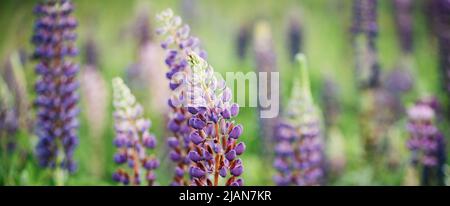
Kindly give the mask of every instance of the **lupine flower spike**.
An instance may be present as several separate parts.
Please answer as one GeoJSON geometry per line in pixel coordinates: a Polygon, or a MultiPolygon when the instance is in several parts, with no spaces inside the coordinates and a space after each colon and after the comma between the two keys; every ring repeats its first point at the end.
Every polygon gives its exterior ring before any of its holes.
{"type": "Polygon", "coordinates": [[[404,113],[405,115],[403,104],[401,100],[402,95],[410,90],[414,86],[413,63],[411,55],[413,51],[413,19],[412,15],[413,9],[413,0],[396,0],[392,3],[394,4],[396,25],[397,29],[398,37],[403,55],[400,59],[399,63],[387,76],[384,85],[391,100],[389,105],[387,105],[391,111],[394,120],[398,120],[404,113]]]}
{"type": "MultiPolygon", "coordinates": [[[[15,111],[13,94],[10,91],[6,83],[2,77],[0,77],[0,147],[9,154],[14,151],[16,143],[16,134],[19,128],[19,125],[17,115],[15,111]]],[[[7,172],[3,170],[6,166],[6,161],[2,161],[0,165],[2,166],[2,172],[7,172]]],[[[0,156],[4,156],[3,152],[0,156]]]]}
{"type": "Polygon", "coordinates": [[[229,186],[243,186],[243,179],[240,177],[244,170],[242,161],[239,157],[245,150],[245,144],[238,141],[243,132],[243,126],[235,123],[232,119],[238,115],[239,107],[237,104],[231,102],[232,93],[223,80],[219,81],[214,75],[214,69],[207,62],[194,52],[189,52],[188,58],[190,67],[192,73],[186,79],[188,86],[187,102],[189,110],[192,116],[187,123],[192,130],[189,136],[191,142],[196,146],[189,152],[188,156],[192,163],[190,167],[190,174],[193,179],[191,185],[200,186],[217,186],[221,183],[220,179],[224,180],[224,185],[229,186]]]}
{"type": "Polygon", "coordinates": [[[240,60],[244,60],[246,56],[247,51],[251,38],[251,31],[250,26],[248,23],[244,23],[240,26],[235,38],[235,49],[237,56],[240,60]]]}
{"type": "Polygon", "coordinates": [[[287,45],[289,50],[290,60],[295,63],[295,58],[296,54],[300,53],[302,49],[303,39],[302,26],[297,16],[292,16],[289,21],[288,29],[287,34],[288,32],[287,38],[288,40],[287,45]]]}
{"type": "Polygon", "coordinates": [[[327,148],[325,149],[326,153],[327,167],[327,177],[334,176],[339,176],[343,171],[346,165],[345,144],[344,138],[340,128],[339,127],[338,121],[341,111],[340,107],[339,94],[339,88],[337,84],[329,77],[325,79],[322,88],[322,101],[324,112],[325,127],[326,145],[327,148]]]}
{"type": "Polygon", "coordinates": [[[378,61],[378,57],[376,45],[376,41],[378,33],[377,12],[377,0],[353,0],[353,24],[351,29],[353,34],[353,44],[356,56],[356,73],[359,86],[363,88],[374,88],[379,86],[380,70],[378,61]]]}
{"type": "Polygon", "coordinates": [[[30,105],[28,93],[27,89],[28,87],[27,82],[25,77],[24,66],[25,66],[24,61],[20,55],[24,55],[19,52],[13,52],[5,63],[4,67],[0,70],[0,74],[5,81],[6,85],[14,96],[14,111],[16,118],[17,116],[18,123],[21,128],[31,130],[32,126],[32,119],[29,114],[30,105]]]}
{"type": "MultiPolygon", "coordinates": [[[[89,126],[89,134],[92,147],[97,148],[99,153],[103,153],[104,136],[105,128],[107,123],[108,111],[107,111],[110,99],[107,83],[101,73],[98,62],[98,55],[97,46],[94,40],[90,38],[85,45],[85,64],[80,73],[80,80],[81,84],[80,88],[82,97],[82,102],[85,107],[83,111],[89,126]]],[[[93,164],[90,168],[93,174],[98,177],[102,175],[101,172],[104,167],[103,160],[105,157],[101,155],[97,155],[92,158],[93,164]]]]}
{"type": "Polygon", "coordinates": [[[329,77],[327,77],[324,81],[322,88],[322,96],[321,96],[323,104],[324,112],[325,123],[326,127],[331,127],[331,126],[336,124],[341,111],[339,99],[339,87],[333,79],[329,77]]]}
{"type": "Polygon", "coordinates": [[[444,185],[444,176],[443,172],[445,164],[446,155],[445,150],[445,139],[443,135],[435,125],[435,120],[436,110],[429,104],[423,101],[419,101],[408,110],[408,119],[407,128],[410,134],[410,137],[407,143],[407,145],[412,154],[411,159],[411,164],[417,168],[422,170],[421,184],[424,185],[444,185]],[[437,177],[437,179],[433,179],[432,177],[437,177]]]}
{"type": "MultiPolygon", "coordinates": [[[[269,23],[265,21],[261,21],[255,24],[255,28],[253,33],[254,55],[256,66],[257,72],[263,72],[267,73],[268,78],[265,87],[268,88],[272,88],[272,84],[273,73],[278,71],[277,65],[277,61],[271,28],[269,23]]],[[[260,131],[260,135],[265,145],[265,151],[272,147],[270,145],[270,140],[274,133],[273,129],[276,123],[276,118],[259,118],[260,131]]],[[[273,98],[272,95],[276,95],[271,93],[271,89],[267,89],[267,95],[273,98]]],[[[263,109],[258,103],[258,111],[260,114],[263,109]]]]}
{"type": "Polygon", "coordinates": [[[401,65],[390,73],[388,77],[388,83],[389,90],[394,92],[394,95],[398,96],[402,93],[409,91],[413,85],[413,77],[411,69],[412,65],[411,57],[413,50],[413,10],[414,2],[411,0],[395,0],[394,3],[395,13],[395,17],[397,29],[398,36],[401,48],[404,55],[401,60],[402,60],[401,65]]]}
{"type": "Polygon", "coordinates": [[[144,104],[150,103],[152,111],[159,115],[166,115],[169,109],[166,104],[167,100],[169,97],[170,91],[168,87],[161,87],[161,85],[167,85],[168,81],[167,79],[163,78],[165,73],[164,68],[163,70],[164,64],[165,52],[160,48],[159,43],[155,42],[153,38],[153,34],[150,20],[147,10],[140,11],[135,23],[135,38],[137,41],[137,57],[135,62],[129,69],[127,78],[130,85],[138,96],[146,97],[144,104]]]}
{"type": "Polygon", "coordinates": [[[412,42],[413,38],[413,33],[412,29],[413,22],[413,18],[412,14],[413,10],[413,1],[411,0],[394,0],[395,18],[397,29],[398,35],[400,40],[400,44],[403,52],[406,53],[411,53],[413,50],[413,46],[412,42]]]}
{"type": "Polygon", "coordinates": [[[186,88],[184,78],[189,73],[188,62],[186,51],[194,52],[203,58],[206,58],[206,53],[201,49],[199,40],[195,37],[190,36],[189,31],[189,25],[182,25],[181,18],[173,14],[172,10],[169,9],[162,12],[157,16],[162,25],[157,31],[158,35],[163,35],[166,39],[162,42],[161,47],[167,51],[165,62],[169,69],[165,76],[170,80],[169,86],[171,91],[171,96],[167,102],[171,110],[169,114],[168,128],[174,136],[167,138],[167,143],[171,150],[169,155],[171,160],[176,163],[175,174],[171,185],[190,185],[190,180],[188,172],[190,161],[187,156],[193,146],[189,138],[192,129],[187,124],[192,114],[188,112],[187,108],[182,105],[185,100],[186,88]]]}
{"type": "MultiPolygon", "coordinates": [[[[439,61],[441,84],[444,90],[447,94],[448,97],[450,93],[450,30],[450,2],[445,0],[434,0],[429,2],[433,4],[431,6],[432,12],[430,16],[433,16],[434,18],[435,31],[438,39],[439,57],[439,61]]],[[[450,109],[450,105],[447,105],[446,112],[446,119],[449,120],[450,109]]]]}
{"type": "Polygon", "coordinates": [[[356,77],[358,86],[361,92],[360,105],[360,122],[359,120],[361,135],[363,138],[365,149],[368,158],[379,158],[379,155],[375,155],[379,150],[384,148],[380,147],[386,128],[385,114],[387,110],[385,110],[386,104],[389,100],[385,91],[380,87],[381,83],[380,78],[380,66],[378,60],[378,53],[376,43],[378,32],[378,0],[353,0],[353,23],[352,28],[353,38],[353,42],[356,64],[356,77]]]}
{"type": "Polygon", "coordinates": [[[113,78],[113,90],[114,106],[115,110],[114,115],[116,136],[114,140],[114,143],[118,150],[114,157],[114,161],[120,165],[127,165],[118,169],[113,175],[114,180],[125,185],[131,184],[136,185],[141,185],[143,178],[149,186],[154,185],[155,181],[155,175],[154,170],[159,167],[159,160],[151,152],[156,146],[156,139],[154,135],[149,132],[152,123],[147,119],[143,118],[143,109],[141,105],[137,103],[135,98],[131,93],[129,88],[124,83],[122,79],[118,78],[113,78]]]}
{"type": "Polygon", "coordinates": [[[34,57],[40,61],[36,66],[35,70],[39,77],[36,83],[35,88],[37,95],[35,102],[37,109],[37,135],[39,139],[37,146],[37,155],[40,165],[44,167],[54,168],[61,172],[55,172],[57,184],[62,184],[62,179],[64,179],[64,174],[63,169],[73,173],[76,169],[76,165],[73,159],[75,148],[78,142],[77,133],[78,122],[77,118],[78,112],[77,103],[79,98],[77,93],[78,83],[76,77],[79,68],[77,64],[68,60],[66,57],[73,57],[77,55],[78,51],[74,43],[76,36],[74,30],[77,26],[77,21],[71,14],[74,9],[73,4],[68,0],[51,0],[44,3],[40,3],[35,7],[34,11],[38,18],[35,24],[34,33],[32,40],[36,46],[34,57]]]}
{"type": "Polygon", "coordinates": [[[20,59],[20,54],[16,51],[6,60],[4,66],[0,70],[0,75],[4,84],[2,89],[4,93],[0,102],[0,123],[0,128],[1,132],[0,133],[5,132],[8,139],[8,149],[14,149],[16,142],[15,133],[20,129],[30,130],[31,126],[31,119],[29,115],[29,100],[24,70],[23,63],[20,59]],[[12,101],[8,100],[12,97],[12,101]]]}
{"type": "Polygon", "coordinates": [[[23,170],[29,158],[33,153],[29,150],[27,138],[26,136],[20,134],[31,129],[32,126],[30,117],[27,85],[23,68],[23,63],[20,59],[19,53],[15,52],[6,60],[4,67],[0,67],[0,147],[2,152],[0,152],[0,171],[3,175],[0,176],[0,184],[5,185],[16,185],[16,173],[23,170]]]}
{"type": "Polygon", "coordinates": [[[320,111],[313,101],[311,94],[308,73],[306,66],[306,61],[303,55],[300,54],[296,57],[300,64],[300,70],[301,78],[297,78],[292,89],[292,94],[283,118],[276,127],[275,142],[276,140],[274,166],[278,173],[273,178],[277,185],[297,185],[301,186],[308,185],[319,185],[323,184],[324,173],[323,168],[324,157],[323,150],[323,146],[322,127],[320,111]]]}

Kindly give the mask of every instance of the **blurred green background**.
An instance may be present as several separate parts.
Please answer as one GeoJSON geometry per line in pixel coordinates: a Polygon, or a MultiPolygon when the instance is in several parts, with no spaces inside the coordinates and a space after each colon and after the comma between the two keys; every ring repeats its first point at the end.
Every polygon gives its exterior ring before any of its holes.
{"type": "MultiPolygon", "coordinates": [[[[111,93],[110,80],[117,75],[126,79],[126,69],[136,61],[138,45],[131,28],[140,12],[147,9],[152,31],[157,27],[155,15],[166,8],[171,8],[191,26],[191,33],[199,38],[208,54],[209,63],[219,72],[234,71],[246,72],[255,70],[253,50],[249,44],[245,60],[239,60],[235,52],[235,40],[240,26],[246,23],[261,20],[267,21],[270,25],[273,36],[278,68],[281,74],[282,102],[287,103],[292,78],[291,71],[297,66],[290,62],[288,48],[286,42],[289,18],[293,15],[299,19],[302,24],[303,38],[303,51],[308,58],[314,99],[321,105],[321,89],[325,78],[332,78],[339,87],[339,100],[341,107],[337,128],[342,134],[345,147],[346,164],[343,173],[329,179],[328,185],[402,185],[409,154],[405,146],[407,136],[404,117],[392,126],[390,136],[398,153],[399,166],[375,168],[374,164],[364,159],[364,152],[358,124],[358,107],[359,97],[354,82],[354,59],[352,49],[350,28],[352,20],[351,1],[343,0],[245,0],[210,1],[204,0],[129,0],[73,0],[76,9],[74,14],[79,22],[77,44],[81,52],[77,60],[82,66],[85,62],[84,53],[84,45],[87,39],[93,38],[99,50],[99,69],[103,78],[107,81],[108,92],[111,93]]],[[[69,178],[68,185],[116,185],[110,178],[116,166],[113,161],[114,147],[112,143],[114,135],[112,124],[112,105],[107,116],[105,132],[102,137],[92,137],[89,133],[89,125],[86,120],[86,111],[83,104],[81,112],[80,143],[74,156],[79,164],[78,172],[69,178]],[[92,143],[94,138],[102,139],[100,145],[92,143]],[[92,161],[98,156],[100,161],[92,161]]],[[[441,98],[445,97],[438,83],[437,44],[427,25],[421,1],[415,1],[413,28],[415,49],[412,57],[413,69],[417,87],[403,99],[405,105],[409,105],[419,96],[425,94],[433,94],[441,98]]],[[[36,1],[26,0],[3,0],[0,4],[0,59],[6,61],[11,54],[19,50],[25,51],[29,55],[34,50],[30,40],[33,30],[34,17],[32,11],[36,1]]],[[[237,120],[245,127],[242,140],[246,143],[248,150],[242,157],[245,168],[244,178],[247,185],[273,185],[272,178],[274,171],[270,154],[268,158],[261,139],[258,135],[257,113],[255,108],[242,108],[237,120]]],[[[393,69],[399,62],[402,56],[395,27],[392,0],[379,0],[379,33],[378,44],[381,68],[383,72],[393,69]]],[[[158,153],[163,158],[162,165],[157,171],[159,185],[168,185],[173,172],[167,156],[164,138],[165,120],[148,105],[144,105],[146,114],[153,122],[152,130],[159,138],[158,153]]],[[[24,170],[14,172],[14,181],[10,184],[27,185],[46,185],[45,176],[37,166],[33,157],[29,156],[24,170]]],[[[27,61],[24,70],[30,98],[35,98],[32,89],[36,76],[32,70],[37,61],[27,61]]],[[[38,137],[21,130],[18,134],[25,147],[32,149],[38,137]]],[[[155,34],[152,40],[157,43],[161,41],[155,34]]]]}

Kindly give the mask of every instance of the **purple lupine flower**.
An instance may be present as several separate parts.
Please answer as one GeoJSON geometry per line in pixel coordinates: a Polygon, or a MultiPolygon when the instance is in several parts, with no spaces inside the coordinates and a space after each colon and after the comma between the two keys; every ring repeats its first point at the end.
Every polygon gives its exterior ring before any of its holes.
{"type": "Polygon", "coordinates": [[[137,103],[135,98],[131,93],[129,89],[120,78],[113,78],[114,103],[115,111],[114,113],[116,137],[115,137],[114,143],[117,148],[117,152],[114,156],[114,161],[120,165],[124,164],[128,165],[118,169],[113,175],[114,180],[125,185],[131,184],[140,186],[143,181],[147,182],[149,186],[154,185],[155,181],[155,175],[154,170],[159,167],[159,161],[154,155],[149,153],[156,147],[156,137],[148,131],[152,123],[148,120],[143,118],[143,107],[137,103]]]}
{"type": "Polygon", "coordinates": [[[41,77],[36,81],[35,90],[37,94],[35,103],[37,107],[37,135],[39,139],[37,146],[37,157],[41,166],[53,168],[60,167],[71,172],[75,171],[76,165],[73,159],[73,155],[75,148],[78,143],[77,132],[78,122],[77,118],[78,112],[77,104],[78,100],[78,95],[76,92],[78,85],[76,75],[79,69],[77,64],[68,60],[66,57],[73,57],[77,55],[78,51],[74,43],[76,36],[74,30],[77,26],[77,21],[71,14],[74,9],[73,4],[68,0],[62,0],[58,1],[46,1],[46,3],[40,3],[35,7],[34,11],[38,18],[36,21],[32,41],[36,46],[34,53],[34,58],[41,60],[36,66],[35,71],[41,77]]]}
{"type": "MultiPolygon", "coordinates": [[[[88,39],[84,46],[85,54],[85,64],[80,72],[80,90],[82,98],[82,104],[85,105],[85,110],[86,120],[88,122],[89,136],[93,147],[97,148],[97,152],[100,153],[104,152],[104,147],[102,147],[104,140],[104,134],[108,116],[109,94],[107,84],[100,71],[100,68],[98,62],[98,51],[96,42],[92,39],[88,39]]],[[[92,157],[93,166],[89,167],[89,168],[95,176],[100,177],[104,166],[104,156],[100,155],[92,157]]]]}
{"type": "Polygon", "coordinates": [[[339,97],[339,86],[331,78],[327,77],[324,81],[322,88],[322,97],[323,111],[325,123],[325,129],[327,140],[327,157],[326,155],[327,163],[327,175],[332,176],[339,176],[343,171],[345,167],[346,163],[345,148],[344,139],[340,129],[337,123],[341,112],[339,97]]]}
{"type": "Polygon", "coordinates": [[[328,77],[325,80],[322,87],[322,97],[324,112],[324,117],[326,126],[329,127],[335,124],[337,120],[340,113],[341,107],[340,109],[339,94],[339,88],[335,81],[328,77]]]}
{"type": "Polygon", "coordinates": [[[134,23],[132,32],[137,44],[138,52],[137,50],[138,58],[136,62],[135,62],[127,68],[127,80],[130,84],[131,88],[139,88],[143,89],[147,86],[147,82],[149,82],[149,76],[148,72],[143,63],[147,57],[143,57],[142,54],[144,52],[147,45],[151,44],[152,34],[150,26],[150,21],[149,17],[148,12],[143,10],[138,15],[134,23]]]}
{"type": "Polygon", "coordinates": [[[300,63],[301,73],[301,83],[298,78],[294,83],[291,97],[283,118],[277,125],[275,131],[275,159],[273,165],[277,171],[274,180],[277,185],[319,185],[323,184],[324,173],[323,166],[324,159],[323,148],[323,142],[320,112],[313,102],[310,90],[309,79],[305,59],[303,55],[298,55],[297,58],[300,63]]]}
{"type": "Polygon", "coordinates": [[[251,36],[251,32],[248,24],[242,24],[239,28],[238,32],[237,33],[235,41],[235,45],[236,53],[239,59],[241,60],[245,59],[246,53],[247,53],[247,49],[249,45],[251,36]]]}
{"type": "Polygon", "coordinates": [[[224,81],[218,81],[214,75],[214,69],[207,62],[194,52],[189,52],[188,57],[191,73],[186,77],[187,87],[187,105],[192,116],[189,118],[188,125],[191,129],[190,140],[194,146],[189,153],[188,156],[192,163],[189,170],[192,180],[191,185],[200,186],[219,186],[219,179],[224,179],[227,186],[238,186],[243,185],[243,181],[240,177],[244,170],[242,161],[239,157],[245,150],[245,144],[239,140],[243,133],[243,127],[232,119],[238,115],[238,105],[231,102],[231,90],[226,86],[224,81]]]}
{"type": "Polygon", "coordinates": [[[143,45],[147,44],[149,42],[153,39],[153,35],[152,30],[150,26],[150,19],[147,10],[142,10],[136,19],[134,31],[136,33],[134,34],[138,40],[138,45],[142,46],[143,45]]]}
{"type": "MultiPolygon", "coordinates": [[[[168,138],[168,143],[171,150],[169,154],[172,161],[176,163],[175,173],[173,180],[172,185],[190,185],[189,170],[190,161],[187,156],[193,147],[190,138],[193,128],[189,127],[188,122],[192,115],[187,109],[195,109],[183,106],[185,99],[186,91],[184,78],[188,73],[188,64],[186,51],[191,51],[196,53],[206,59],[206,53],[201,49],[199,40],[195,37],[190,36],[189,25],[182,25],[180,16],[174,16],[173,11],[169,9],[159,13],[158,18],[163,25],[157,32],[160,35],[164,35],[165,39],[160,45],[167,51],[165,62],[169,69],[165,76],[170,80],[169,86],[171,90],[171,96],[167,102],[171,110],[169,114],[168,129],[172,132],[173,136],[168,138]]],[[[201,122],[196,121],[196,126],[200,126],[201,122]]]]}
{"type": "Polygon", "coordinates": [[[19,128],[19,122],[16,108],[14,106],[13,95],[10,91],[6,83],[1,76],[0,78],[0,139],[2,148],[7,148],[8,153],[15,151],[16,141],[15,136],[19,128]]]}
{"type": "Polygon", "coordinates": [[[438,40],[439,56],[439,61],[441,84],[444,90],[448,93],[450,93],[450,34],[449,36],[450,30],[450,2],[446,0],[435,0],[431,1],[430,0],[432,12],[430,16],[434,17],[433,18],[434,29],[438,40]]]}
{"type": "MultiPolygon", "coordinates": [[[[277,61],[271,28],[268,22],[261,21],[256,23],[253,35],[254,54],[254,58],[256,65],[256,70],[259,72],[263,72],[267,73],[267,83],[266,87],[271,88],[272,77],[272,72],[278,72],[277,61]]],[[[269,150],[270,146],[270,139],[274,133],[273,129],[276,123],[276,118],[259,118],[260,132],[260,136],[264,139],[262,139],[267,151],[269,150]]],[[[261,105],[258,104],[258,111],[260,114],[262,110],[261,105]]],[[[270,89],[267,92],[268,97],[273,95],[270,89]]]]}
{"type": "Polygon", "coordinates": [[[15,52],[10,55],[8,59],[7,59],[3,68],[0,72],[0,74],[3,78],[5,80],[6,86],[12,94],[14,98],[14,104],[11,109],[15,111],[14,112],[18,122],[17,123],[21,128],[26,129],[30,131],[32,127],[32,118],[30,117],[29,110],[30,105],[29,98],[27,90],[28,86],[26,80],[24,70],[24,63],[21,59],[21,52],[15,52]]]}
{"type": "Polygon", "coordinates": [[[92,137],[94,137],[98,139],[102,137],[103,135],[105,125],[107,112],[106,112],[108,103],[106,102],[109,98],[107,90],[107,84],[101,74],[99,70],[97,61],[98,61],[97,47],[94,40],[88,40],[85,47],[86,59],[86,63],[83,69],[80,73],[80,78],[81,84],[80,89],[88,112],[86,113],[90,131],[92,137]]]}
{"type": "Polygon", "coordinates": [[[445,161],[445,139],[441,131],[437,127],[435,123],[435,118],[436,112],[431,105],[423,101],[419,101],[408,110],[408,118],[407,129],[410,134],[410,138],[408,139],[407,146],[410,150],[412,154],[411,161],[412,165],[417,166],[423,166],[422,183],[424,185],[434,184],[432,182],[433,177],[437,177],[436,184],[443,185],[444,179],[442,172],[445,161]],[[432,175],[431,172],[437,172],[436,176],[432,175]]]}
{"type": "Polygon", "coordinates": [[[394,3],[395,15],[395,19],[398,35],[400,40],[400,44],[403,52],[406,53],[411,53],[413,49],[413,42],[412,44],[413,36],[412,28],[413,24],[413,18],[412,14],[413,8],[413,1],[411,0],[395,0],[394,3]]]}
{"type": "Polygon", "coordinates": [[[288,32],[288,38],[287,45],[289,50],[290,58],[292,62],[295,62],[295,58],[296,54],[300,53],[302,49],[303,40],[303,36],[302,27],[298,18],[293,16],[294,17],[290,17],[287,34],[288,32]]]}
{"type": "Polygon", "coordinates": [[[153,28],[150,21],[148,10],[144,8],[138,15],[135,21],[133,31],[137,46],[136,58],[132,65],[127,68],[127,81],[137,96],[145,97],[143,104],[147,104],[150,105],[151,110],[158,115],[166,115],[168,108],[166,103],[170,93],[169,88],[160,86],[168,84],[167,79],[163,78],[165,74],[164,69],[161,69],[164,65],[165,52],[160,47],[159,43],[155,42],[153,36],[153,28]]]}
{"type": "Polygon", "coordinates": [[[382,103],[384,102],[385,111],[387,111],[389,117],[388,124],[390,124],[401,118],[404,114],[405,109],[402,100],[402,95],[406,93],[412,89],[413,85],[413,76],[407,66],[398,66],[387,74],[383,83],[383,88],[382,88],[386,101],[380,102],[382,103]]]}
{"type": "Polygon", "coordinates": [[[84,48],[85,52],[85,61],[87,65],[91,65],[95,67],[94,68],[98,69],[98,58],[99,54],[98,47],[95,40],[91,38],[85,42],[84,48]]]}
{"type": "Polygon", "coordinates": [[[360,98],[360,107],[361,109],[359,122],[367,153],[369,157],[379,157],[373,154],[379,149],[383,149],[380,144],[383,134],[386,130],[385,114],[387,110],[384,109],[386,102],[390,101],[387,94],[381,87],[381,74],[376,43],[378,32],[377,10],[378,4],[378,0],[353,0],[353,7],[352,41],[355,55],[355,70],[358,87],[362,90],[362,98],[360,98]]]}
{"type": "Polygon", "coordinates": [[[364,88],[375,88],[379,86],[380,70],[376,45],[376,41],[378,33],[377,12],[377,0],[354,0],[353,5],[353,24],[351,28],[352,33],[353,45],[355,50],[356,60],[356,73],[359,84],[364,88]]]}

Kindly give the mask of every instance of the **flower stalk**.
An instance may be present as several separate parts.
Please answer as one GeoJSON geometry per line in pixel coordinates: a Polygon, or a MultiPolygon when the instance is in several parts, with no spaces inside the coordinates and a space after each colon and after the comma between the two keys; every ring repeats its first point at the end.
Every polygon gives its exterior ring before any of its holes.
{"type": "Polygon", "coordinates": [[[273,178],[277,185],[319,185],[323,184],[324,175],[323,164],[324,159],[322,130],[320,112],[316,105],[314,104],[310,89],[310,85],[306,63],[306,58],[300,54],[296,58],[300,64],[299,69],[300,77],[294,83],[290,100],[283,118],[277,125],[275,132],[275,159],[273,164],[278,173],[273,178]]]}
{"type": "Polygon", "coordinates": [[[78,83],[76,76],[79,69],[77,64],[68,60],[67,57],[74,57],[79,53],[75,45],[76,35],[74,31],[77,26],[77,21],[71,14],[75,8],[70,0],[51,0],[44,3],[40,3],[35,7],[34,11],[38,18],[35,24],[34,33],[32,40],[36,47],[34,54],[34,58],[40,61],[36,66],[35,70],[39,77],[35,85],[35,90],[37,94],[35,104],[37,107],[37,135],[39,139],[36,150],[39,163],[42,167],[60,170],[64,172],[75,172],[76,168],[76,164],[73,157],[78,140],[77,133],[78,123],[77,116],[79,112],[77,104],[79,98],[77,93],[78,83]]]}
{"type": "Polygon", "coordinates": [[[150,120],[143,118],[143,108],[136,100],[134,96],[129,89],[120,78],[113,78],[114,106],[115,110],[114,115],[116,136],[114,140],[114,144],[117,148],[117,152],[114,156],[114,161],[119,165],[127,164],[127,166],[118,169],[113,175],[112,179],[125,185],[131,184],[136,185],[141,185],[143,176],[149,186],[154,185],[156,177],[154,172],[159,166],[160,162],[151,151],[155,149],[157,141],[155,136],[149,132],[151,125],[150,120]]]}

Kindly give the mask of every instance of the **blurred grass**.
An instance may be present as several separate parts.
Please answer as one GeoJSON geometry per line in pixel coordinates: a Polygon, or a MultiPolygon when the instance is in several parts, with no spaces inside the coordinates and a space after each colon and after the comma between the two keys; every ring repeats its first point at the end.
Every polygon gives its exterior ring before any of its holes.
{"type": "MultiPolygon", "coordinates": [[[[290,91],[291,71],[295,65],[290,63],[286,42],[287,21],[292,13],[298,15],[303,23],[304,39],[304,52],[308,58],[311,70],[313,94],[318,103],[323,79],[330,76],[340,86],[340,100],[342,104],[342,112],[338,125],[345,137],[347,165],[344,175],[331,184],[344,185],[401,185],[403,170],[389,170],[375,171],[372,164],[363,158],[363,147],[359,133],[357,112],[359,97],[354,86],[354,75],[353,56],[349,32],[351,21],[351,1],[337,0],[305,0],[301,1],[289,0],[274,1],[264,0],[252,0],[242,1],[236,0],[220,1],[194,0],[195,18],[186,20],[191,26],[191,32],[200,38],[204,47],[208,53],[209,62],[220,72],[233,71],[249,72],[254,70],[252,48],[248,48],[245,61],[239,61],[234,53],[235,35],[241,24],[258,19],[265,19],[271,24],[277,57],[277,65],[281,73],[282,101],[286,102],[290,91]]],[[[125,76],[125,69],[136,60],[136,42],[130,35],[130,28],[138,12],[143,8],[149,8],[153,27],[155,27],[155,13],[167,8],[171,8],[181,15],[181,1],[170,0],[146,1],[134,1],[112,0],[105,1],[75,0],[76,9],[75,14],[79,20],[79,38],[78,45],[81,50],[86,39],[92,35],[100,49],[99,66],[103,76],[108,82],[115,76],[125,76]]],[[[86,121],[86,111],[82,111],[80,134],[80,144],[75,156],[80,165],[78,173],[70,178],[69,185],[107,185],[114,184],[110,178],[115,166],[112,159],[114,151],[112,140],[114,135],[110,116],[108,127],[103,138],[104,154],[98,154],[91,142],[86,121]],[[92,155],[104,155],[103,170],[100,177],[93,177],[91,159],[92,155]]],[[[408,104],[421,94],[437,94],[443,100],[438,81],[436,44],[427,29],[425,17],[420,9],[416,6],[414,24],[414,47],[413,62],[417,84],[416,90],[404,99],[408,104]]],[[[28,0],[3,0],[0,9],[0,51],[0,59],[4,59],[12,52],[22,47],[30,54],[34,48],[29,41],[32,31],[34,18],[31,11],[36,1],[28,0]]],[[[264,154],[261,139],[257,136],[259,130],[256,119],[256,108],[242,108],[237,121],[245,126],[243,138],[249,149],[243,156],[246,170],[244,177],[247,185],[272,185],[271,177],[274,172],[271,161],[260,155],[264,154]]],[[[394,23],[392,1],[380,0],[379,21],[380,31],[378,45],[382,70],[387,72],[397,65],[401,56],[394,23]]],[[[164,150],[163,130],[165,124],[162,118],[154,115],[146,106],[146,112],[155,124],[152,129],[159,137],[159,151],[164,150]]],[[[167,185],[172,175],[170,167],[160,167],[157,173],[161,185],[167,185]]],[[[25,184],[47,184],[35,180],[41,178],[33,164],[26,172],[29,177],[25,184]]],[[[32,71],[34,62],[26,64],[28,82],[33,82],[35,77],[32,71]]],[[[81,56],[76,59],[83,64],[84,58],[81,56]]],[[[29,136],[33,143],[37,137],[29,136]]],[[[397,128],[404,127],[398,123],[397,128]]],[[[404,133],[401,137],[405,139],[404,133]]]]}

